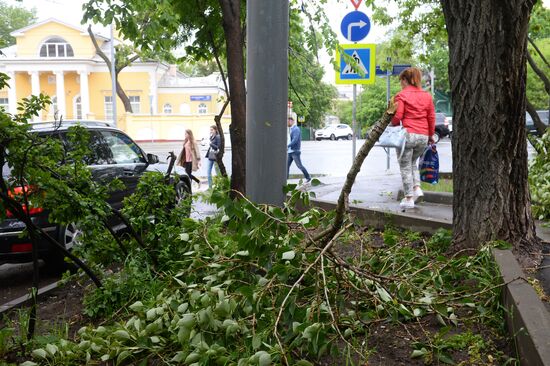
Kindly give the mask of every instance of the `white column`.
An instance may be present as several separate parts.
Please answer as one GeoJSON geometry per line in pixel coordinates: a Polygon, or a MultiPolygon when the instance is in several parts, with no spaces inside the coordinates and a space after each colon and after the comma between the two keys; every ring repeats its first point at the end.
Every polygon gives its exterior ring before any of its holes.
{"type": "Polygon", "coordinates": [[[8,112],[11,114],[15,115],[17,112],[17,102],[16,91],[15,72],[9,72],[7,73],[10,79],[8,81],[8,112]]]}
{"type": "Polygon", "coordinates": [[[66,104],[65,95],[64,76],[63,71],[57,71],[56,73],[55,71],[56,79],[56,91],[58,114],[58,118],[62,118],[61,117],[65,118],[66,116],[66,104]]]}
{"type": "Polygon", "coordinates": [[[40,85],[39,72],[37,71],[29,72],[30,76],[31,74],[31,94],[34,95],[38,96],[40,93],[40,85]]]}
{"type": "Polygon", "coordinates": [[[158,92],[157,83],[156,72],[151,72],[149,73],[150,81],[149,88],[150,88],[149,92],[151,104],[151,108],[150,109],[152,114],[154,115],[158,114],[158,92]]]}
{"type": "MultiPolygon", "coordinates": [[[[37,96],[41,93],[40,87],[40,83],[39,72],[37,71],[31,71],[33,72],[29,72],[29,73],[31,77],[31,94],[37,96]]],[[[36,122],[41,120],[40,113],[38,116],[34,116],[32,120],[36,122]]]]}
{"type": "Polygon", "coordinates": [[[82,118],[85,119],[89,119],[88,115],[90,111],[89,86],[88,77],[89,72],[83,71],[79,72],[80,78],[80,94],[81,98],[82,118]]]}

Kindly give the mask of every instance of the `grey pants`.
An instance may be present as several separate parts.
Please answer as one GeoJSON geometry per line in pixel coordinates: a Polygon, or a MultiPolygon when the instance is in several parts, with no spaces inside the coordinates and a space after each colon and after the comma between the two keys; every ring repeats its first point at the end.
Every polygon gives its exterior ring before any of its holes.
{"type": "MultiPolygon", "coordinates": [[[[417,161],[424,151],[428,142],[428,136],[420,134],[407,133],[405,147],[400,159],[398,158],[405,196],[413,196],[413,188],[416,186],[420,186],[420,179],[417,161]]],[[[401,150],[397,149],[396,148],[398,156],[401,150]]]]}

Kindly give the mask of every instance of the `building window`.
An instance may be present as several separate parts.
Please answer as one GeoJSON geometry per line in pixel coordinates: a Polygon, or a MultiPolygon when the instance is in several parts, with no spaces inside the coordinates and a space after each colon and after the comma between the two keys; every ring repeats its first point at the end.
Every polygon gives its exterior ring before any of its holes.
{"type": "Polygon", "coordinates": [[[8,98],[0,98],[0,109],[3,109],[4,111],[8,111],[8,98]]]}
{"type": "Polygon", "coordinates": [[[163,109],[163,113],[167,114],[171,114],[172,112],[172,108],[171,104],[167,103],[165,103],[163,109]]]}
{"type": "Polygon", "coordinates": [[[74,98],[74,114],[76,119],[82,119],[82,113],[81,96],[79,95],[74,98]]]}
{"type": "Polygon", "coordinates": [[[55,38],[51,38],[44,42],[40,49],[40,57],[74,57],[74,53],[71,45],[67,43],[64,39],[57,37],[53,37],[55,38]]]}
{"type": "Polygon", "coordinates": [[[104,104],[105,116],[105,120],[112,120],[113,118],[113,108],[112,97],[110,96],[104,96],[104,104]]]}
{"type": "Polygon", "coordinates": [[[201,114],[206,114],[207,112],[207,108],[206,104],[202,103],[200,105],[199,103],[198,109],[198,113],[201,114]]]}
{"type": "Polygon", "coordinates": [[[140,96],[129,96],[130,103],[132,108],[132,112],[135,113],[140,113],[140,96]]]}

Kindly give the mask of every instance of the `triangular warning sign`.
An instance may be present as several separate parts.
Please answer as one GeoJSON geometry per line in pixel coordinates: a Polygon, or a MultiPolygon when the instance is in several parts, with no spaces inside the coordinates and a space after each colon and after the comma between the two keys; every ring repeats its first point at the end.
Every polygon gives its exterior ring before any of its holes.
{"type": "Polygon", "coordinates": [[[360,68],[360,71],[362,75],[366,76],[368,75],[367,70],[364,65],[356,50],[355,49],[353,53],[351,56],[356,62],[357,63],[353,65],[347,64],[346,65],[342,72],[342,75],[358,75],[359,73],[355,69],[356,67],[360,68]]]}

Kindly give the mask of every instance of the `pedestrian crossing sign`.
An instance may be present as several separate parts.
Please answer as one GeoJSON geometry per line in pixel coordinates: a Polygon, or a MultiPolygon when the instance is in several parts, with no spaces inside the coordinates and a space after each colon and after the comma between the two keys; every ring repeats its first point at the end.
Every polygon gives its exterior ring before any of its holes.
{"type": "Polygon", "coordinates": [[[373,84],[375,81],[375,44],[340,44],[336,51],[336,62],[339,67],[339,72],[336,73],[336,84],[373,84]]]}

